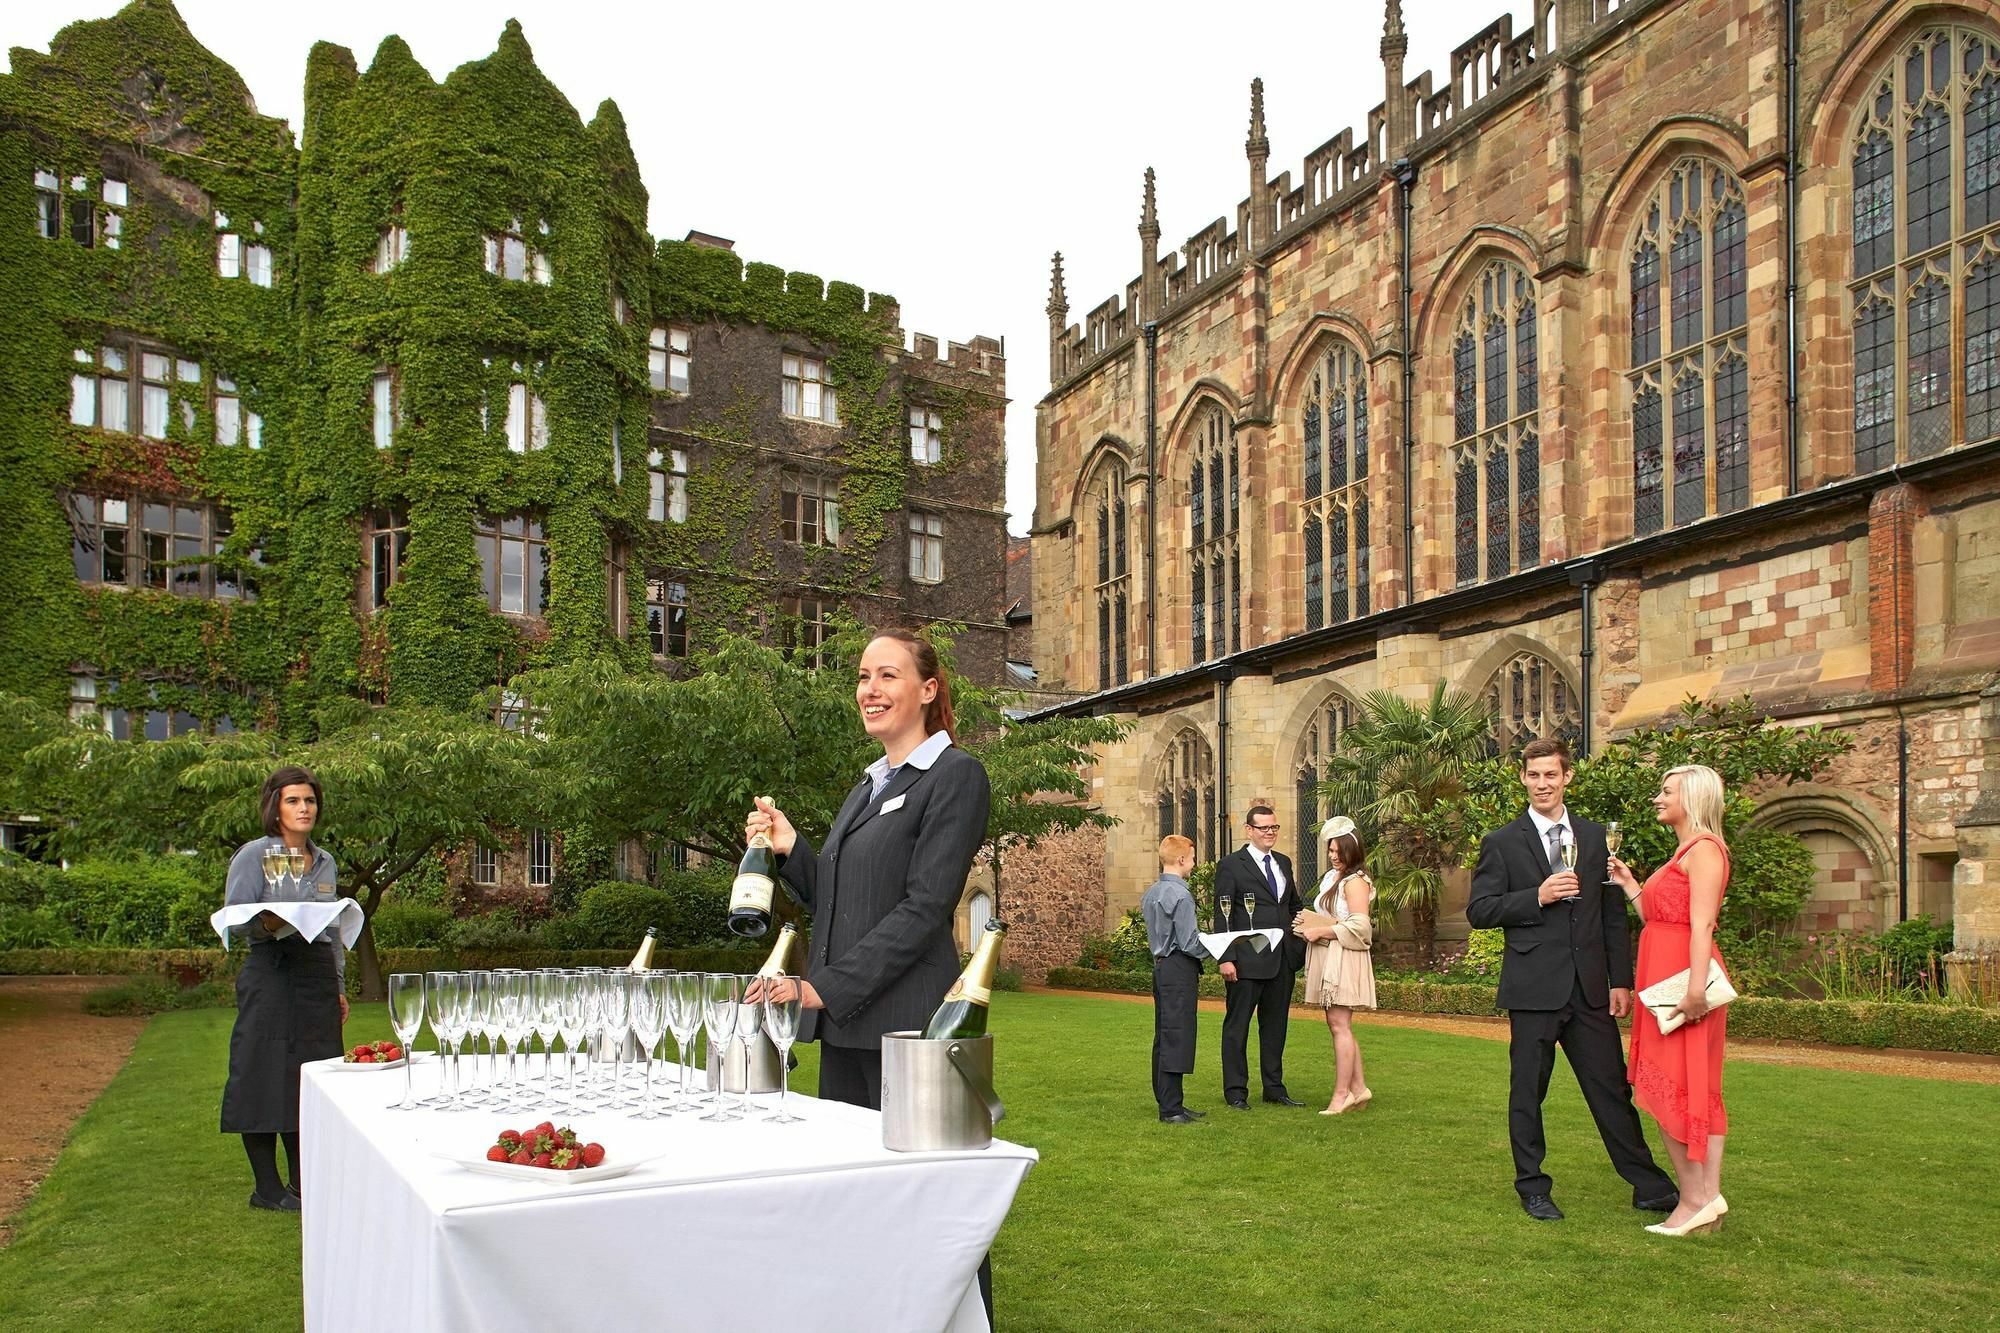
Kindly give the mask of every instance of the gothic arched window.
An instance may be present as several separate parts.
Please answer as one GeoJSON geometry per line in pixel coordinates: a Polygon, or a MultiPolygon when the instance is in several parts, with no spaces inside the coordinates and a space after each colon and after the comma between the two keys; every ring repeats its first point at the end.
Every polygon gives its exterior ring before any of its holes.
{"type": "Polygon", "coordinates": [[[1190,592],[1192,660],[1199,662],[1240,649],[1241,579],[1239,536],[1240,478],[1234,428],[1218,405],[1206,405],[1196,423],[1191,450],[1190,479],[1190,592]]]}
{"type": "Polygon", "coordinates": [[[1485,686],[1485,698],[1492,716],[1492,743],[1496,754],[1516,755],[1528,741],[1540,738],[1562,739],[1574,749],[1581,737],[1581,720],[1576,693],[1565,673],[1542,656],[1528,651],[1513,658],[1494,673],[1485,686]]]}
{"type": "Polygon", "coordinates": [[[1748,377],[1744,333],[1746,325],[1746,217],[1742,184],[1726,167],[1696,157],[1678,161],[1653,194],[1630,256],[1634,533],[1643,536],[1715,513],[1733,512],[1748,503],[1748,377]]]}
{"type": "Polygon", "coordinates": [[[1336,343],[1312,372],[1300,414],[1304,451],[1304,499],[1302,521],[1305,552],[1305,627],[1310,630],[1369,614],[1369,521],[1367,495],[1369,428],[1366,366],[1359,354],[1345,343],[1336,343]]]}
{"type": "Polygon", "coordinates": [[[1353,719],[1354,704],[1345,695],[1331,694],[1320,704],[1299,744],[1294,765],[1297,808],[1296,823],[1295,868],[1302,895],[1310,896],[1322,872],[1319,830],[1323,816],[1334,812],[1322,811],[1319,790],[1327,775],[1327,763],[1353,719]]]}
{"type": "Polygon", "coordinates": [[[1454,583],[1462,587],[1533,567],[1540,562],[1538,401],[1539,373],[1537,315],[1533,285],[1519,265],[1499,259],[1486,266],[1461,310],[1452,345],[1454,442],[1449,452],[1453,497],[1454,583]]]}
{"type": "Polygon", "coordinates": [[[1160,837],[1178,833],[1195,843],[1197,862],[1212,860],[1217,854],[1217,796],[1213,750],[1193,728],[1186,728],[1172,741],[1161,763],[1155,795],[1160,837]]]}
{"type": "Polygon", "coordinates": [[[1089,491],[1096,524],[1095,535],[1098,688],[1105,689],[1127,681],[1129,665],[1128,634],[1130,579],[1125,467],[1122,461],[1109,461],[1101,468],[1089,491]]]}
{"type": "Polygon", "coordinates": [[[1968,28],[1929,28],[1902,47],[1861,116],[1852,142],[1853,316],[1855,470],[1864,473],[2000,435],[2000,43],[1968,28]]]}

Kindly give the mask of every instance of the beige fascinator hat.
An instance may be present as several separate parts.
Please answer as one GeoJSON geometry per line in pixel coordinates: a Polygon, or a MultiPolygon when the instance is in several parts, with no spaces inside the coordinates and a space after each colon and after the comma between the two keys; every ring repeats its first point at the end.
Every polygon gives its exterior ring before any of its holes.
{"type": "Polygon", "coordinates": [[[1320,840],[1322,847],[1341,835],[1356,834],[1356,825],[1349,817],[1337,815],[1325,821],[1321,828],[1320,840]]]}

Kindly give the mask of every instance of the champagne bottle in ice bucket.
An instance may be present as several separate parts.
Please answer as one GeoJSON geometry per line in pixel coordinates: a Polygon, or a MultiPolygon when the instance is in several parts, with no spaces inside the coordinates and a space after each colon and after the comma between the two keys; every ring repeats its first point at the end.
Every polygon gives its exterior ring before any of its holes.
{"type": "Polygon", "coordinates": [[[988,922],[968,964],[928,1023],[923,1034],[926,1039],[958,1039],[978,1037],[986,1034],[992,987],[1007,929],[1004,921],[994,918],[988,922]]]}

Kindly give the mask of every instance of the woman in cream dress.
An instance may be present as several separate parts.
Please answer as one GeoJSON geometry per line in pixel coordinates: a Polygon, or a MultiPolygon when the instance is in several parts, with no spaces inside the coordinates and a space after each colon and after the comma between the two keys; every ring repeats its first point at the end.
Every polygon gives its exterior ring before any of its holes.
{"type": "Polygon", "coordinates": [[[1364,853],[1352,820],[1336,815],[1324,824],[1321,834],[1331,868],[1323,875],[1312,909],[1298,913],[1292,930],[1307,941],[1305,1003],[1323,1007],[1334,1044],[1336,1076],[1333,1098],[1322,1115],[1337,1115],[1367,1103],[1373,1096],[1364,1079],[1362,1056],[1351,1026],[1354,1008],[1375,1009],[1376,988],[1371,959],[1372,929],[1370,914],[1373,885],[1362,868],[1364,853]]]}

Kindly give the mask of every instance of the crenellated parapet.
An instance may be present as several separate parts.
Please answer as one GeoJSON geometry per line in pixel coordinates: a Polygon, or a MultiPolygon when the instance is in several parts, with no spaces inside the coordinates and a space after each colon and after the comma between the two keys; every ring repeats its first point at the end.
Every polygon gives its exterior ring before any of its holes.
{"type": "MultiPolygon", "coordinates": [[[[1251,121],[1246,150],[1251,162],[1250,193],[1235,206],[1233,230],[1228,216],[1216,219],[1127,285],[1125,292],[1095,307],[1080,326],[1051,321],[1051,377],[1059,386],[1135,334],[1144,319],[1167,319],[1245,261],[1290,242],[1299,233],[1369,197],[1380,186],[1384,167],[1436,151],[1450,138],[1540,79],[1556,50],[1578,50],[1609,39],[1664,0],[1535,0],[1533,27],[1517,35],[1511,15],[1503,14],[1452,50],[1448,75],[1441,85],[1430,70],[1405,80],[1402,63],[1409,47],[1401,0],[1386,0],[1382,47],[1385,99],[1367,112],[1361,134],[1346,128],[1307,154],[1296,184],[1289,170],[1267,181],[1262,167],[1269,150],[1261,79],[1253,83],[1251,121]],[[1146,292],[1158,292],[1159,309],[1144,307],[1139,298],[1146,292]]],[[[1156,231],[1149,174],[1147,219],[1156,231]]]]}

